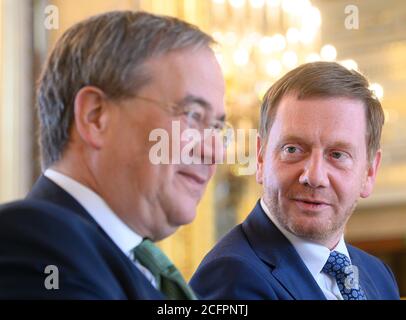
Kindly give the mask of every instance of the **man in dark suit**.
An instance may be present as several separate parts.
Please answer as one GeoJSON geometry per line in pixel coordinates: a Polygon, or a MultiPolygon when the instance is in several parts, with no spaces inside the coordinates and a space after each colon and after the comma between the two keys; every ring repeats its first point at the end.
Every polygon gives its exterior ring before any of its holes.
{"type": "Polygon", "coordinates": [[[44,172],[25,199],[4,205],[0,209],[0,298],[123,299],[196,299],[195,295],[182,278],[179,272],[153,243],[169,236],[180,226],[189,223],[194,219],[197,205],[214,170],[214,162],[223,145],[208,143],[206,138],[192,141],[183,139],[183,134],[189,130],[199,133],[206,131],[221,139],[224,126],[224,80],[214,54],[210,47],[213,39],[192,25],[172,17],[158,16],[142,12],[116,11],[92,17],[75,25],[65,32],[52,51],[47,61],[39,82],[38,103],[42,160],[44,172]],[[181,151],[188,156],[188,161],[179,158],[181,151]]]}
{"type": "Polygon", "coordinates": [[[348,70],[336,63],[319,62],[303,65],[291,71],[275,83],[267,92],[262,105],[258,143],[257,182],[263,185],[263,195],[245,221],[229,232],[205,258],[192,278],[191,283],[196,292],[206,299],[323,299],[336,300],[399,299],[398,288],[391,270],[380,260],[344,242],[344,228],[360,197],[365,198],[371,194],[377,172],[381,159],[380,140],[384,117],[380,102],[369,89],[368,81],[358,72],[348,70]]]}

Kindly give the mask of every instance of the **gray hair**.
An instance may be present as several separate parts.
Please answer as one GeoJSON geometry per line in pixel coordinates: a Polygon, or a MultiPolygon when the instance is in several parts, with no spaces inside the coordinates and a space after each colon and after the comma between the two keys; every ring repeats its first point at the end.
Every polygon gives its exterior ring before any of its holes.
{"type": "Polygon", "coordinates": [[[155,15],[144,12],[122,11],[114,11],[91,17],[76,24],[67,30],[57,42],[46,62],[38,84],[38,113],[40,124],[40,143],[43,168],[47,168],[60,159],[69,139],[69,132],[73,123],[74,111],[74,99],[80,89],[89,85],[98,87],[111,99],[118,100],[132,97],[149,79],[148,75],[143,65],[146,60],[172,51],[189,48],[193,49],[208,47],[215,42],[212,37],[190,24],[173,17],[155,15]]]}

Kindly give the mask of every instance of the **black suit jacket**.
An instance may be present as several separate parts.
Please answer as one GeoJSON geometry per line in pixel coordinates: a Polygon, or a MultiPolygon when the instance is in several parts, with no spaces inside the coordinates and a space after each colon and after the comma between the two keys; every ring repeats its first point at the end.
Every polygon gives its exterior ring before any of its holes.
{"type": "MultiPolygon", "coordinates": [[[[206,299],[260,299],[283,300],[301,299],[310,300],[326,300],[325,296],[293,246],[269,219],[258,202],[256,206],[244,222],[229,232],[206,256],[191,280],[191,284],[196,293],[206,299]]],[[[391,271],[382,261],[352,246],[347,244],[348,251],[353,265],[358,267],[360,284],[363,288],[368,299],[399,299],[398,287],[391,271]]]]}
{"type": "MultiPolygon", "coordinates": [[[[164,299],[163,295],[155,289],[133,263],[115,244],[88,213],[75,199],[46,177],[41,176],[26,199],[7,204],[0,207],[0,299],[164,299]],[[55,268],[45,274],[45,269],[48,265],[57,266],[59,278],[59,289],[47,289],[45,284],[48,276],[56,277],[55,268]]],[[[55,285],[55,281],[48,277],[48,282],[55,285]]]]}

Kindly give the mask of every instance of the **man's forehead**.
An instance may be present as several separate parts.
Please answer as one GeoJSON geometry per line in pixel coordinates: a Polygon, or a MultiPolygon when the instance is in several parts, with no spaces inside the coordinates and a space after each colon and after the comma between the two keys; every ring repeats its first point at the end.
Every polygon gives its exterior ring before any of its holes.
{"type": "MultiPolygon", "coordinates": [[[[158,71],[163,69],[161,68],[176,70],[184,72],[185,70],[189,74],[194,71],[199,71],[204,72],[208,70],[206,67],[209,64],[217,63],[217,61],[214,52],[209,48],[186,48],[184,49],[180,49],[167,52],[147,59],[144,64],[158,70],[158,71]],[[193,69],[188,68],[193,65],[193,69]]],[[[210,67],[208,71],[211,71],[210,67]]]]}
{"type": "Polygon", "coordinates": [[[355,139],[359,134],[364,137],[366,130],[366,122],[365,111],[361,101],[345,98],[312,98],[299,100],[291,96],[282,99],[277,111],[275,120],[270,131],[274,131],[279,136],[318,137],[322,136],[334,138],[341,141],[350,141],[355,139]]]}
{"type": "Polygon", "coordinates": [[[144,64],[145,70],[150,74],[152,79],[156,81],[163,80],[167,81],[171,80],[171,84],[175,85],[188,84],[198,85],[199,84],[212,87],[212,90],[216,90],[224,93],[225,85],[221,69],[217,61],[213,52],[209,49],[202,48],[200,49],[188,49],[178,50],[160,55],[149,59],[144,64]]]}
{"type": "Polygon", "coordinates": [[[344,97],[311,97],[304,99],[299,99],[295,96],[290,95],[282,98],[277,108],[277,111],[275,117],[280,118],[287,122],[300,122],[304,117],[308,120],[322,121],[326,122],[337,123],[343,120],[346,122],[351,119],[364,122],[366,121],[365,107],[361,100],[344,97]]]}
{"type": "Polygon", "coordinates": [[[148,85],[150,89],[157,90],[165,99],[169,99],[173,102],[196,102],[202,105],[206,109],[214,111],[216,113],[224,113],[224,100],[225,90],[224,79],[221,73],[217,70],[219,67],[212,51],[208,49],[202,49],[196,50],[186,49],[184,50],[179,50],[151,59],[145,64],[146,70],[150,75],[150,81],[148,85]]]}

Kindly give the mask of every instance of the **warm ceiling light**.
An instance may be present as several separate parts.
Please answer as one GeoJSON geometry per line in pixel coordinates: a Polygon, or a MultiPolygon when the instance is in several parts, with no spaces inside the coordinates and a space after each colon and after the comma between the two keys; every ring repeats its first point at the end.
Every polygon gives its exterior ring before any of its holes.
{"type": "Polygon", "coordinates": [[[219,43],[221,43],[223,40],[223,35],[221,31],[214,31],[213,33],[212,31],[212,36],[216,42],[217,41],[219,43]]]}
{"type": "Polygon", "coordinates": [[[296,44],[299,41],[300,37],[300,33],[298,29],[293,27],[292,27],[288,29],[286,35],[287,41],[292,44],[296,44]]]}
{"type": "Polygon", "coordinates": [[[267,0],[267,5],[271,7],[277,7],[279,6],[281,1],[279,0],[267,0]]]}
{"type": "Polygon", "coordinates": [[[314,40],[317,34],[317,32],[318,30],[314,28],[304,28],[300,30],[300,40],[303,44],[307,45],[311,44],[314,40]]]}
{"type": "Polygon", "coordinates": [[[267,74],[273,77],[275,77],[279,76],[282,71],[282,66],[279,60],[273,59],[266,64],[266,70],[267,74]]]}
{"type": "Polygon", "coordinates": [[[250,0],[250,4],[253,8],[258,9],[263,7],[265,3],[265,0],[250,0]]]}
{"type": "Polygon", "coordinates": [[[272,52],[273,50],[273,41],[271,37],[267,36],[266,36],[262,38],[259,43],[259,47],[260,49],[263,54],[268,54],[272,52]]]}
{"type": "Polygon", "coordinates": [[[358,70],[358,66],[357,62],[351,59],[346,59],[348,60],[344,60],[339,63],[344,66],[346,68],[350,70],[358,70]]]}
{"type": "Polygon", "coordinates": [[[229,0],[230,5],[235,8],[242,8],[244,6],[245,2],[245,0],[229,0]]]}
{"type": "Polygon", "coordinates": [[[376,83],[372,83],[369,88],[370,90],[374,92],[375,96],[380,100],[383,98],[384,94],[384,90],[382,86],[380,84],[376,83]]]}
{"type": "Polygon", "coordinates": [[[249,63],[249,55],[248,51],[244,48],[239,48],[234,52],[233,57],[234,63],[239,66],[243,66],[249,63]]]}
{"type": "Polygon", "coordinates": [[[283,11],[284,11],[289,14],[294,14],[294,13],[296,10],[296,2],[298,1],[292,0],[282,0],[282,7],[283,11]]]}
{"type": "Polygon", "coordinates": [[[228,46],[234,46],[238,41],[238,37],[236,33],[229,31],[224,34],[224,44],[228,46]]]}
{"type": "Polygon", "coordinates": [[[308,27],[315,28],[319,28],[321,25],[322,21],[320,12],[318,8],[312,6],[301,9],[303,10],[302,11],[301,13],[300,11],[302,28],[310,28],[308,27]]]}
{"type": "Polygon", "coordinates": [[[320,53],[322,59],[326,61],[333,61],[335,60],[337,56],[337,52],[335,47],[333,45],[327,44],[322,47],[320,53]]]}
{"type": "Polygon", "coordinates": [[[293,51],[287,51],[283,54],[282,59],[282,61],[285,66],[289,69],[292,69],[297,66],[298,62],[298,58],[296,53],[293,51]]]}
{"type": "Polygon", "coordinates": [[[285,49],[286,45],[286,41],[283,35],[279,34],[277,34],[272,37],[272,40],[275,52],[276,51],[281,51],[285,49]]]}
{"type": "Polygon", "coordinates": [[[320,57],[320,55],[316,53],[311,53],[305,58],[305,62],[307,63],[319,61],[321,60],[320,57]]]}

